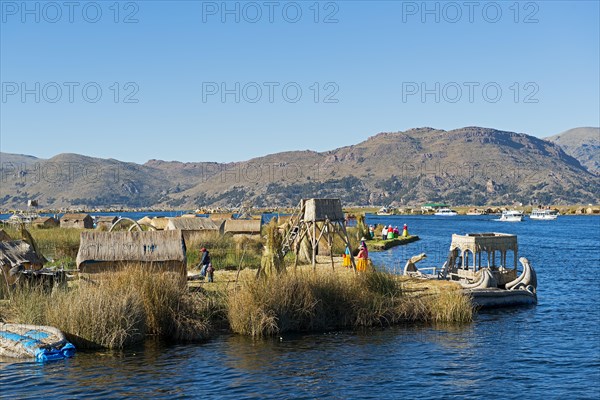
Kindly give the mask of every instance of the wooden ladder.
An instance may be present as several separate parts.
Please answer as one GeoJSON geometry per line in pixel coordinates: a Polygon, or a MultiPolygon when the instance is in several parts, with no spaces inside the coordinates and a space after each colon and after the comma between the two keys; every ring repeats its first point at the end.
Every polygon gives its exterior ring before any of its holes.
{"type": "Polygon", "coordinates": [[[291,250],[294,242],[297,238],[300,231],[300,223],[303,217],[304,213],[304,205],[302,201],[293,213],[290,219],[290,228],[283,242],[282,251],[284,256],[291,250]]]}

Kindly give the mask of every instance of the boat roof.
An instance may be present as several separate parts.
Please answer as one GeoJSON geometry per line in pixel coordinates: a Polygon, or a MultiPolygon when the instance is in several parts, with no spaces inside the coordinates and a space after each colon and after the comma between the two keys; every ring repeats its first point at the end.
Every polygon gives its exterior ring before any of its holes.
{"type": "Polygon", "coordinates": [[[463,235],[453,234],[450,250],[458,249],[465,250],[470,250],[474,252],[488,251],[489,252],[498,250],[503,251],[511,250],[516,252],[518,248],[517,240],[517,236],[512,234],[490,232],[492,233],[470,233],[463,235]]]}

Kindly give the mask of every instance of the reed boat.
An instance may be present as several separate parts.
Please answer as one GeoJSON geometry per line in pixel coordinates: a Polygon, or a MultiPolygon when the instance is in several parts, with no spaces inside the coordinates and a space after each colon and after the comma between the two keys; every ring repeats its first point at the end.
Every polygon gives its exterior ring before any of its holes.
{"type": "Polygon", "coordinates": [[[526,258],[522,257],[518,259],[517,235],[499,233],[471,233],[464,235],[453,235],[447,260],[441,268],[423,268],[419,270],[415,264],[427,257],[424,253],[410,259],[404,269],[404,275],[428,279],[436,279],[454,281],[461,285],[463,292],[469,295],[476,306],[481,308],[537,304],[537,279],[535,271],[526,258]],[[507,258],[511,252],[514,260],[507,265],[507,258]],[[522,267],[519,272],[517,258],[522,267]],[[422,273],[426,270],[432,270],[430,274],[422,273]]]}
{"type": "Polygon", "coordinates": [[[16,324],[10,324],[0,323],[0,356],[25,359],[30,358],[39,361],[48,361],[69,358],[75,354],[75,348],[71,343],[67,341],[63,333],[56,328],[47,326],[16,324]]]}

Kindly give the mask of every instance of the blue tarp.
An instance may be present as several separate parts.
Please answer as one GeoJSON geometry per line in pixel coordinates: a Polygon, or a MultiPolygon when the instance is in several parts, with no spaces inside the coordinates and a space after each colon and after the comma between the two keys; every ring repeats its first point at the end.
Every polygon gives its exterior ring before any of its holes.
{"type": "Polygon", "coordinates": [[[75,348],[71,343],[64,341],[60,346],[55,348],[49,347],[40,340],[47,338],[49,333],[42,331],[31,330],[22,335],[12,332],[0,331],[0,337],[7,339],[15,343],[21,344],[26,351],[39,361],[48,361],[69,358],[75,354],[75,348]]]}

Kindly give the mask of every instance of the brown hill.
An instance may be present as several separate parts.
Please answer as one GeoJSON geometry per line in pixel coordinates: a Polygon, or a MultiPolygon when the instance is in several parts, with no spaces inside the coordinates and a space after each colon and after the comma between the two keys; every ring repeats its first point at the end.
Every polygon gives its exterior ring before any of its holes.
{"type": "Polygon", "coordinates": [[[558,146],[528,135],[475,127],[469,127],[451,131],[424,128],[392,133],[381,133],[359,144],[321,153],[307,151],[280,153],[229,165],[208,179],[174,196],[172,201],[181,201],[180,205],[207,204],[237,204],[245,198],[260,206],[285,204],[294,205],[299,198],[313,196],[340,196],[349,204],[410,204],[438,200],[458,204],[479,204],[520,202],[527,203],[534,201],[546,203],[598,202],[598,180],[558,146]]]}
{"type": "Polygon", "coordinates": [[[575,158],[586,168],[591,172],[600,175],[600,128],[594,127],[583,127],[572,129],[545,139],[559,145],[567,153],[575,158]]]}
{"type": "Polygon", "coordinates": [[[442,201],[457,205],[507,204],[513,202],[555,204],[600,202],[600,177],[593,175],[554,143],[523,134],[476,127],[469,127],[450,131],[422,128],[402,132],[380,133],[358,144],[325,152],[303,151],[283,152],[240,162],[223,164],[206,162],[186,163],[152,160],[142,165],[68,154],[63,154],[48,160],[37,160],[22,171],[9,162],[2,164],[1,208],[23,207],[27,199],[36,198],[42,207],[82,206],[91,207],[121,206],[135,207],[192,208],[207,206],[236,206],[246,200],[257,206],[295,206],[301,197],[341,197],[345,204],[366,205],[413,205],[428,201],[442,201]]]}

